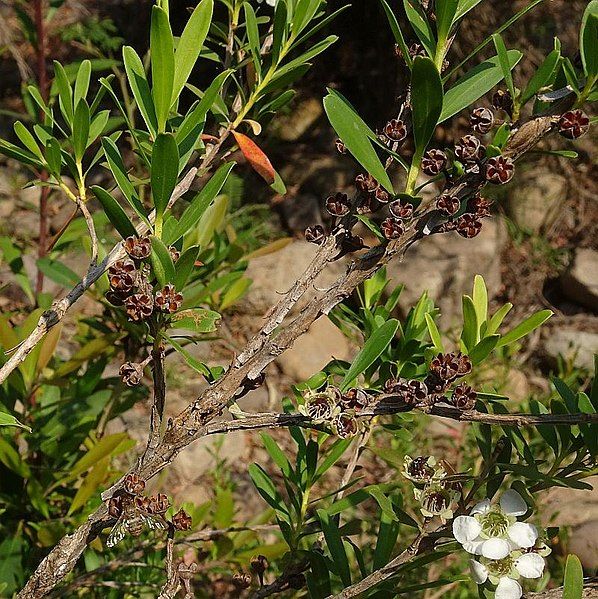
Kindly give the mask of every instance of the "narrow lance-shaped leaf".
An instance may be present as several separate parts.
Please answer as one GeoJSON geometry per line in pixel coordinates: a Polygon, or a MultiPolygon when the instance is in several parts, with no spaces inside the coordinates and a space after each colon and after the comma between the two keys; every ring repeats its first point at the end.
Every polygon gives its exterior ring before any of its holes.
{"type": "Polygon", "coordinates": [[[584,11],[580,33],[580,51],[585,74],[589,77],[598,77],[598,0],[591,0],[584,11]]]}
{"type": "Polygon", "coordinates": [[[512,98],[516,98],[515,90],[508,53],[502,37],[500,34],[496,33],[492,37],[497,53],[503,76],[508,90],[512,98]]]}
{"type": "Polygon", "coordinates": [[[78,70],[74,88],[74,106],[76,107],[81,99],[85,99],[89,89],[91,70],[92,65],[90,60],[85,60],[81,62],[78,70]]]}
{"type": "Polygon", "coordinates": [[[583,570],[582,565],[579,559],[576,555],[569,555],[566,562],[565,569],[563,595],[562,594],[563,599],[582,599],[584,582],[583,581],[583,570]]]}
{"type": "Polygon", "coordinates": [[[268,157],[255,142],[245,135],[233,130],[233,134],[241,152],[254,170],[269,184],[274,183],[276,176],[275,171],[268,157]]]}
{"type": "Polygon", "coordinates": [[[157,6],[153,6],[152,10],[150,40],[151,63],[152,77],[152,95],[155,107],[159,134],[164,132],[170,110],[173,93],[175,64],[174,49],[174,41],[167,13],[157,6]]]}
{"type": "Polygon", "coordinates": [[[394,13],[386,0],[380,0],[387,17],[390,26],[394,36],[395,40],[408,67],[411,69],[413,61],[410,54],[403,34],[397,19],[394,13]]]}
{"type": "Polygon", "coordinates": [[[171,100],[171,104],[175,103],[188,79],[193,68],[198,59],[211,24],[213,9],[213,0],[202,0],[196,7],[191,15],[179,40],[174,58],[174,69],[173,91],[171,100]]]}
{"type": "Polygon", "coordinates": [[[543,310],[535,314],[534,314],[523,321],[509,332],[503,336],[498,345],[499,348],[512,343],[525,336],[540,326],[550,318],[554,313],[550,310],[543,310]]]}
{"type": "Polygon", "coordinates": [[[96,197],[100,202],[109,220],[123,238],[136,234],[135,228],[126,214],[118,202],[112,195],[102,188],[98,186],[92,186],[91,189],[96,197]]]}
{"type": "MultiPolygon", "coordinates": [[[[123,47],[123,60],[128,81],[137,105],[142,116],[151,135],[155,137],[157,133],[158,125],[154,103],[143,65],[140,58],[133,48],[129,46],[123,47]]],[[[111,88],[106,81],[105,86],[109,91],[113,93],[111,88]]]]}
{"type": "Polygon", "coordinates": [[[418,0],[403,0],[403,5],[408,19],[414,31],[430,57],[434,56],[436,47],[436,43],[432,29],[420,5],[418,0]]]}
{"type": "Polygon", "coordinates": [[[73,93],[63,66],[55,60],[54,62],[55,79],[54,83],[59,97],[59,104],[63,115],[70,128],[72,128],[74,114],[73,93]]]}
{"type": "Polygon", "coordinates": [[[73,145],[76,161],[80,164],[87,147],[87,141],[89,136],[90,120],[89,108],[85,99],[81,99],[77,105],[74,116],[73,125],[73,145]]]}
{"type": "Polygon", "coordinates": [[[541,88],[549,83],[556,70],[561,55],[559,50],[556,49],[551,51],[529,81],[521,96],[521,103],[522,105],[528,102],[541,88]]]}
{"type": "Polygon", "coordinates": [[[332,126],[349,151],[361,165],[369,173],[390,193],[394,193],[391,181],[372,145],[371,140],[376,136],[345,99],[339,94],[329,89],[329,95],[324,98],[324,108],[332,126]]]}
{"type": "MultiPolygon", "coordinates": [[[[472,104],[499,83],[503,77],[503,72],[497,55],[475,67],[459,80],[445,93],[443,106],[439,121],[441,123],[472,104]]],[[[523,56],[521,52],[510,49],[507,53],[510,67],[512,70],[523,56]]]]}
{"type": "Polygon", "coordinates": [[[163,287],[174,282],[175,278],[175,268],[169,250],[160,239],[152,235],[151,238],[152,252],[150,257],[153,269],[159,284],[163,287]]]}
{"type": "Polygon", "coordinates": [[[165,212],[172,194],[177,182],[179,157],[177,145],[173,135],[169,133],[164,133],[158,135],[152,150],[151,171],[151,182],[152,194],[157,218],[161,217],[165,212]]]}
{"type": "Polygon", "coordinates": [[[374,331],[361,350],[357,355],[342,381],[341,390],[345,392],[354,379],[372,365],[377,358],[381,355],[391,342],[398,329],[399,323],[396,319],[391,319],[374,331]]]}
{"type": "Polygon", "coordinates": [[[30,152],[36,156],[41,160],[44,161],[44,157],[42,152],[40,148],[35,139],[31,133],[20,121],[16,121],[13,127],[15,132],[17,136],[21,142],[30,152]]]}
{"type": "MultiPolygon", "coordinates": [[[[459,0],[436,0],[436,22],[438,46],[442,46],[442,50],[444,53],[444,48],[457,12],[459,3],[459,0]]],[[[437,48],[437,55],[439,51],[437,48]]]]}

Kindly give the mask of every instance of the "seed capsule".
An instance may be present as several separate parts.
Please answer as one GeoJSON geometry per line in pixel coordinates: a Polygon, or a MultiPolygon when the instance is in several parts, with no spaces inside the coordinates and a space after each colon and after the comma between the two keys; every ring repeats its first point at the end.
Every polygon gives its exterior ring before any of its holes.
{"type": "Polygon", "coordinates": [[[131,495],[140,495],[144,491],[145,487],[145,481],[135,474],[128,474],[125,478],[123,485],[125,492],[131,495]]]}
{"type": "Polygon", "coordinates": [[[144,293],[138,293],[126,298],[125,303],[125,307],[130,320],[135,321],[141,321],[147,319],[153,312],[154,303],[151,295],[144,293]]]}
{"type": "Polygon", "coordinates": [[[396,218],[403,219],[409,219],[413,216],[414,208],[411,203],[403,203],[400,199],[389,204],[389,210],[392,216],[396,218]]]}
{"type": "Polygon", "coordinates": [[[436,205],[437,209],[447,216],[452,216],[458,212],[460,208],[460,202],[459,198],[453,195],[449,194],[441,194],[436,200],[436,205]]]}
{"type": "Polygon", "coordinates": [[[305,231],[305,238],[308,242],[320,245],[323,243],[326,235],[324,229],[321,225],[314,225],[309,227],[305,231]]]}
{"type": "Polygon", "coordinates": [[[156,293],[155,302],[156,308],[163,312],[170,313],[175,313],[181,308],[183,300],[183,295],[179,292],[177,292],[174,285],[168,284],[161,290],[156,293]]]}
{"type": "Polygon", "coordinates": [[[576,109],[565,113],[561,116],[558,123],[559,133],[562,136],[568,139],[576,139],[584,135],[589,129],[590,123],[590,119],[583,111],[576,109]]]}
{"type": "Polygon", "coordinates": [[[485,134],[489,132],[494,125],[494,117],[493,113],[490,109],[483,107],[478,107],[473,110],[470,116],[470,123],[471,127],[476,133],[485,134]]]}
{"type": "Polygon", "coordinates": [[[456,224],[456,229],[459,235],[466,238],[472,238],[477,236],[481,232],[482,226],[481,220],[475,215],[467,213],[457,219],[456,224]]]}
{"type": "Polygon", "coordinates": [[[433,177],[438,175],[446,168],[448,161],[448,157],[442,150],[436,149],[431,149],[424,154],[421,164],[422,170],[427,176],[433,177]]]}
{"type": "Polygon", "coordinates": [[[189,530],[192,525],[192,520],[191,516],[186,513],[184,509],[180,509],[172,518],[172,522],[174,526],[177,530],[184,531],[189,530]]]}
{"type": "Polygon", "coordinates": [[[329,213],[333,216],[340,217],[344,216],[350,212],[350,202],[347,194],[339,192],[334,195],[327,198],[326,203],[326,208],[329,213]]]}
{"type": "Polygon", "coordinates": [[[143,376],[143,365],[140,363],[126,362],[122,364],[119,370],[119,375],[123,383],[128,386],[131,387],[138,385],[140,383],[143,376]]]}
{"type": "Polygon", "coordinates": [[[151,250],[151,242],[149,237],[142,237],[128,236],[124,242],[124,248],[129,257],[135,260],[143,260],[149,257],[151,250]]]}
{"type": "Polygon", "coordinates": [[[513,99],[509,91],[498,89],[494,94],[492,98],[492,106],[498,110],[502,110],[511,116],[512,116],[513,112],[513,99]]]}
{"type": "Polygon", "coordinates": [[[384,126],[383,130],[384,136],[389,140],[395,142],[401,142],[406,138],[407,134],[407,129],[405,124],[402,120],[398,119],[392,119],[384,126]]]}
{"type": "Polygon", "coordinates": [[[400,238],[405,232],[403,224],[401,220],[395,218],[389,217],[382,222],[380,226],[382,234],[387,240],[391,240],[400,238]]]}
{"type": "Polygon", "coordinates": [[[355,416],[348,412],[342,412],[333,418],[331,425],[334,432],[339,438],[344,439],[353,437],[359,433],[359,424],[355,416]]]}
{"type": "Polygon", "coordinates": [[[479,139],[472,135],[465,135],[456,143],[454,149],[455,155],[459,161],[465,163],[480,160],[483,156],[485,150],[479,139]]]}
{"type": "Polygon", "coordinates": [[[477,395],[473,388],[465,383],[462,383],[453,389],[453,394],[450,401],[452,405],[464,411],[473,409],[475,406],[477,395]]]}
{"type": "Polygon", "coordinates": [[[514,174],[514,162],[508,158],[501,156],[496,156],[488,159],[485,166],[485,176],[487,181],[494,184],[505,184],[511,180],[514,174]]]}
{"type": "Polygon", "coordinates": [[[360,191],[367,193],[374,191],[378,187],[378,183],[371,175],[367,174],[360,174],[356,176],[355,182],[356,188],[360,191]]]}

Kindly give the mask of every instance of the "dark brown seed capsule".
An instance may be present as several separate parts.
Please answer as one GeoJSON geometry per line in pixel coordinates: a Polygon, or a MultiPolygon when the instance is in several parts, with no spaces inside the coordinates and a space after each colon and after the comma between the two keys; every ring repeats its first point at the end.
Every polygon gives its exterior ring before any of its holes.
{"type": "Polygon", "coordinates": [[[494,125],[494,114],[490,109],[483,107],[478,107],[473,110],[470,116],[470,123],[471,127],[476,133],[485,134],[489,132],[494,125]]]}
{"type": "Polygon", "coordinates": [[[431,177],[437,176],[439,174],[446,168],[448,161],[448,157],[442,150],[436,149],[432,149],[425,153],[421,164],[423,173],[431,177]]]}
{"type": "Polygon", "coordinates": [[[389,202],[391,198],[390,194],[384,189],[382,187],[378,187],[374,192],[374,196],[377,201],[382,204],[385,204],[389,202]]]}
{"type": "Polygon", "coordinates": [[[184,509],[180,509],[172,518],[172,522],[174,526],[177,530],[184,531],[189,530],[192,525],[192,520],[191,516],[186,513],[184,509]]]}
{"type": "Polygon", "coordinates": [[[411,58],[420,57],[426,57],[428,56],[426,51],[422,45],[417,43],[413,43],[408,49],[411,58]]]}
{"type": "Polygon", "coordinates": [[[449,382],[455,379],[459,374],[459,357],[453,353],[440,353],[430,362],[430,372],[434,373],[441,379],[446,382],[449,382]]]}
{"type": "Polygon", "coordinates": [[[149,499],[148,512],[155,514],[164,514],[169,508],[171,504],[166,494],[161,493],[156,495],[152,495],[149,499]]]}
{"type": "Polygon", "coordinates": [[[477,396],[476,392],[472,388],[472,387],[464,383],[460,383],[453,391],[453,394],[451,398],[451,404],[461,410],[470,410],[475,407],[477,396]]]}
{"type": "Polygon", "coordinates": [[[269,565],[267,558],[263,555],[258,555],[251,558],[250,565],[252,571],[261,577],[267,569],[269,565]]]}
{"type": "Polygon", "coordinates": [[[127,474],[124,481],[123,485],[125,492],[131,495],[140,495],[144,491],[145,487],[145,481],[135,474],[127,474]]]}
{"type": "Polygon", "coordinates": [[[356,188],[360,191],[366,193],[373,192],[378,186],[378,182],[370,175],[360,174],[356,176],[355,182],[356,188]]]}
{"type": "Polygon", "coordinates": [[[340,248],[340,252],[337,258],[353,252],[358,251],[367,247],[364,242],[364,241],[360,236],[347,233],[343,238],[341,242],[340,248]]]}
{"type": "Polygon", "coordinates": [[[447,216],[452,216],[458,212],[460,208],[460,202],[459,198],[453,195],[449,194],[441,194],[436,200],[436,205],[437,209],[447,216]]]}
{"type": "Polygon", "coordinates": [[[472,135],[464,135],[455,145],[454,150],[456,158],[463,163],[480,160],[483,156],[485,150],[479,139],[472,135]]]}
{"type": "Polygon", "coordinates": [[[138,385],[140,383],[143,376],[143,364],[130,362],[126,362],[122,364],[119,370],[119,374],[123,383],[128,386],[131,387],[138,385]]]}
{"type": "Polygon", "coordinates": [[[425,401],[428,395],[428,389],[426,383],[416,380],[398,379],[391,379],[386,382],[384,388],[385,392],[396,395],[406,404],[412,406],[418,405],[425,401]]]}
{"type": "Polygon", "coordinates": [[[180,252],[176,247],[172,246],[171,245],[168,249],[173,262],[177,262],[180,257],[180,252]]]}
{"type": "Polygon", "coordinates": [[[125,259],[127,260],[119,260],[108,269],[108,277],[110,286],[113,291],[122,294],[129,292],[135,284],[136,280],[136,268],[134,262],[131,260],[125,259]]]}
{"type": "Polygon", "coordinates": [[[108,511],[110,516],[114,518],[119,518],[122,513],[122,496],[115,496],[110,499],[108,505],[108,511]]]}
{"type": "Polygon", "coordinates": [[[395,142],[401,142],[406,138],[407,134],[407,128],[405,124],[402,120],[398,119],[392,119],[384,126],[383,130],[384,136],[389,140],[395,142]]]}
{"type": "Polygon", "coordinates": [[[472,238],[476,236],[481,232],[482,226],[481,220],[475,215],[466,213],[457,219],[456,224],[456,231],[463,237],[468,238],[472,238]]]}
{"type": "Polygon", "coordinates": [[[112,305],[117,306],[122,306],[127,296],[125,292],[116,292],[112,290],[106,293],[106,298],[112,305]]]}
{"type": "Polygon", "coordinates": [[[335,142],[335,146],[338,152],[343,155],[347,153],[347,149],[345,145],[340,139],[336,139],[335,142]]]}
{"type": "Polygon", "coordinates": [[[326,199],[326,208],[329,213],[333,216],[340,217],[344,216],[350,212],[350,201],[347,195],[338,191],[335,195],[331,196],[326,199]]]}
{"type": "Polygon", "coordinates": [[[406,468],[406,471],[410,478],[416,482],[421,483],[425,483],[432,479],[435,473],[434,468],[429,464],[430,460],[430,456],[418,456],[409,462],[406,468]]]}
{"type": "Polygon", "coordinates": [[[130,320],[135,321],[139,321],[147,319],[153,312],[154,303],[151,295],[144,293],[138,293],[126,298],[125,303],[125,307],[130,320]]]}
{"type": "Polygon", "coordinates": [[[183,295],[179,292],[177,292],[174,285],[168,284],[161,290],[156,293],[155,302],[156,308],[163,312],[170,313],[175,313],[181,308],[183,300],[183,295]]]}
{"type": "Polygon", "coordinates": [[[513,99],[509,91],[498,89],[494,94],[492,98],[492,106],[498,110],[502,110],[511,116],[512,116],[513,112],[513,99]]]}
{"type": "Polygon", "coordinates": [[[359,431],[359,425],[357,419],[352,413],[346,412],[342,412],[333,418],[331,425],[334,432],[339,438],[344,439],[354,437],[359,431]]]}
{"type": "Polygon", "coordinates": [[[490,216],[491,201],[485,198],[479,197],[481,196],[477,196],[468,202],[468,211],[474,214],[479,218],[490,216]]]}
{"type": "Polygon", "coordinates": [[[359,412],[366,408],[369,404],[369,396],[361,389],[355,388],[351,388],[341,397],[341,405],[344,410],[352,410],[356,412],[359,412]]]}
{"type": "Polygon", "coordinates": [[[382,222],[380,226],[383,236],[388,240],[398,239],[400,237],[404,234],[404,227],[402,222],[400,219],[389,217],[382,222]]]}
{"type": "Polygon", "coordinates": [[[232,578],[232,582],[235,587],[240,590],[249,588],[251,586],[252,580],[251,574],[244,572],[239,572],[234,574],[232,578]]]}
{"type": "Polygon", "coordinates": [[[124,248],[129,257],[135,260],[143,260],[149,257],[151,250],[151,242],[149,237],[142,237],[128,236],[124,242],[124,248]]]}
{"type": "Polygon", "coordinates": [[[501,184],[505,184],[511,180],[514,174],[514,162],[508,158],[501,156],[496,156],[488,159],[485,166],[485,177],[488,182],[499,185],[501,184]]]}
{"type": "Polygon", "coordinates": [[[568,139],[576,139],[588,132],[590,124],[590,118],[582,111],[578,109],[566,112],[559,118],[558,126],[559,134],[568,139]]]}
{"type": "Polygon", "coordinates": [[[389,204],[389,210],[392,216],[396,218],[403,219],[409,219],[413,216],[414,208],[412,204],[404,202],[398,200],[389,204]]]}
{"type": "Polygon", "coordinates": [[[308,242],[320,245],[324,242],[326,236],[324,229],[321,225],[314,225],[309,227],[305,231],[305,238],[308,242]]]}

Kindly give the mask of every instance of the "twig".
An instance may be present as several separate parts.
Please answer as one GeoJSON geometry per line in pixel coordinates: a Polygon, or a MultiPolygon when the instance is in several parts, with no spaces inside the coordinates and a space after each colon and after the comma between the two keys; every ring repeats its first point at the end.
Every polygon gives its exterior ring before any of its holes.
{"type": "Polygon", "coordinates": [[[87,203],[78,196],[76,202],[78,207],[81,211],[85,220],[90,237],[91,243],[91,250],[90,269],[97,266],[98,250],[98,241],[92,216],[86,204],[87,203]]]}
{"type": "Polygon", "coordinates": [[[158,599],[173,599],[176,595],[181,586],[180,580],[174,560],[174,527],[171,526],[169,530],[166,547],[166,560],[165,558],[166,568],[167,580],[160,592],[158,599]]]}
{"type": "MultiPolygon", "coordinates": [[[[592,578],[584,579],[583,593],[581,594],[582,599],[598,599],[598,578],[592,578]]],[[[527,599],[562,599],[563,595],[563,587],[558,588],[536,593],[526,593],[524,597],[527,599]]]]}
{"type": "Polygon", "coordinates": [[[150,417],[150,430],[147,443],[146,452],[152,451],[159,445],[161,434],[161,429],[166,397],[166,384],[164,368],[164,354],[163,349],[159,343],[152,351],[151,355],[152,361],[153,391],[153,399],[150,417]]]}

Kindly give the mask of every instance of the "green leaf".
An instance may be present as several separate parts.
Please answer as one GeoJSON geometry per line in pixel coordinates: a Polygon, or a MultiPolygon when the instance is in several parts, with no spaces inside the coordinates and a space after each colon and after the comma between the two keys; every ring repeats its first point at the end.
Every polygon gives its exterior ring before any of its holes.
{"type": "Polygon", "coordinates": [[[455,22],[461,18],[481,2],[483,0],[460,0],[456,15],[455,16],[455,22]]]}
{"type": "MultiPolygon", "coordinates": [[[[98,113],[91,119],[87,143],[87,147],[93,144],[107,129],[110,118],[110,110],[103,110],[98,113]]],[[[90,114],[92,112],[90,107],[90,114]]]]}
{"type": "Polygon", "coordinates": [[[115,198],[105,190],[98,186],[92,186],[91,189],[96,197],[100,202],[109,220],[123,238],[136,235],[136,230],[129,218],[115,198]]]}
{"type": "Polygon", "coordinates": [[[155,108],[159,133],[164,133],[172,102],[175,66],[174,41],[167,13],[161,8],[153,5],[151,19],[150,42],[152,82],[152,96],[155,108]]]}
{"type": "Polygon", "coordinates": [[[254,9],[249,2],[245,2],[243,5],[248,42],[249,50],[258,78],[261,77],[260,44],[260,38],[257,20],[254,9]]]}
{"type": "Polygon", "coordinates": [[[157,135],[158,125],[155,106],[142,62],[140,58],[133,48],[126,45],[123,49],[123,60],[129,84],[138,107],[149,131],[153,138],[157,135]]]}
{"type": "Polygon", "coordinates": [[[408,19],[414,31],[430,57],[434,56],[436,45],[436,41],[431,27],[420,5],[418,0],[403,0],[404,8],[408,19]]]}
{"type": "Polygon", "coordinates": [[[335,91],[329,89],[329,95],[324,98],[324,108],[332,126],[347,148],[359,163],[390,193],[394,193],[391,181],[372,145],[371,140],[376,136],[345,99],[335,91]]]}
{"type": "Polygon", "coordinates": [[[343,541],[340,535],[337,521],[328,514],[326,510],[318,510],[317,512],[328,548],[332,559],[336,567],[337,573],[345,586],[351,586],[351,570],[343,541]]]}
{"type": "Polygon", "coordinates": [[[431,314],[427,313],[426,312],[425,317],[426,323],[430,337],[434,345],[434,349],[438,352],[444,352],[443,345],[441,335],[435,322],[431,314]]]}
{"type": "Polygon", "coordinates": [[[0,428],[5,426],[22,428],[30,432],[31,432],[31,428],[19,422],[13,415],[0,411],[0,428]]]}
{"type": "Polygon", "coordinates": [[[43,167],[43,163],[32,153],[4,140],[0,139],[0,152],[6,156],[14,159],[25,164],[39,168],[43,167]]]}
{"type": "Polygon", "coordinates": [[[373,364],[376,359],[381,355],[391,342],[395,335],[399,326],[399,322],[395,319],[391,319],[374,331],[355,358],[351,366],[343,379],[341,386],[341,391],[346,391],[350,386],[353,380],[373,364]]]}
{"type": "Polygon", "coordinates": [[[37,259],[37,266],[46,276],[64,287],[71,287],[79,283],[80,277],[65,265],[57,260],[54,260],[48,257],[37,259]]]}
{"type": "Polygon", "coordinates": [[[564,577],[563,599],[582,599],[583,593],[583,568],[581,562],[577,556],[570,554],[567,558],[564,577]]]}
{"type": "Polygon", "coordinates": [[[59,176],[61,171],[62,165],[62,157],[60,144],[56,138],[52,137],[46,144],[46,161],[48,165],[50,172],[56,176],[59,176]]]}
{"type": "Polygon", "coordinates": [[[122,432],[104,436],[83,455],[72,467],[68,476],[65,481],[73,479],[90,469],[98,462],[103,459],[112,455],[122,443],[130,439],[126,432],[122,432]]]}
{"type": "Polygon", "coordinates": [[[24,126],[22,122],[16,121],[14,124],[14,130],[17,136],[26,149],[33,154],[42,161],[45,161],[44,156],[40,148],[35,139],[28,129],[24,126]]]}
{"type": "Polygon", "coordinates": [[[152,252],[150,257],[154,273],[160,286],[163,287],[174,282],[175,278],[175,270],[171,255],[168,249],[160,239],[153,235],[151,237],[152,252]]]}
{"type": "Polygon", "coordinates": [[[476,275],[474,279],[474,284],[472,296],[478,323],[480,327],[487,321],[488,303],[488,295],[486,285],[484,279],[481,275],[476,275]]]}
{"type": "Polygon", "coordinates": [[[100,486],[104,481],[108,472],[110,461],[108,456],[96,462],[79,487],[68,509],[67,516],[69,516],[81,508],[85,506],[90,497],[97,492],[100,486]]]}
{"type": "Polygon", "coordinates": [[[435,8],[436,12],[436,25],[438,42],[438,46],[442,46],[443,52],[453,23],[458,10],[459,0],[436,0],[436,4],[435,8]]]}
{"type": "Polygon", "coordinates": [[[476,345],[479,339],[478,330],[479,332],[479,325],[473,300],[470,296],[464,295],[462,299],[463,325],[461,339],[466,350],[468,352],[476,345]]]}
{"type": "Polygon", "coordinates": [[[580,51],[585,74],[589,77],[598,77],[598,0],[591,0],[588,4],[584,12],[580,33],[580,51]]]}
{"type": "Polygon", "coordinates": [[[443,86],[438,71],[430,58],[416,57],[413,63],[411,80],[412,96],[417,100],[413,102],[412,113],[413,132],[416,147],[415,152],[416,156],[421,157],[433,134],[443,107],[443,86]]]}
{"type": "Polygon", "coordinates": [[[512,303],[507,303],[500,308],[490,319],[487,327],[485,333],[487,335],[491,335],[497,332],[507,314],[508,314],[513,307],[512,303]]]}
{"type": "Polygon", "coordinates": [[[183,253],[176,262],[175,269],[175,276],[174,283],[177,290],[181,291],[184,287],[194,267],[199,251],[199,246],[193,246],[184,251],[183,253]]]}
{"type": "Polygon", "coordinates": [[[183,358],[188,365],[194,370],[200,374],[208,379],[211,379],[211,374],[209,368],[204,364],[195,358],[173,339],[166,335],[164,335],[166,339],[171,345],[183,358]]]}
{"type": "Polygon", "coordinates": [[[178,42],[176,52],[174,56],[174,72],[173,89],[171,101],[171,105],[176,102],[181,92],[189,77],[194,66],[198,59],[205,40],[210,27],[213,11],[213,0],[202,0],[196,7],[190,17],[178,42]]]}
{"type": "Polygon", "coordinates": [[[286,41],[288,20],[287,3],[283,0],[281,0],[276,3],[273,24],[272,51],[272,64],[278,64],[282,48],[286,41]]]}
{"type": "Polygon", "coordinates": [[[234,305],[246,292],[251,285],[252,281],[246,277],[241,277],[234,282],[226,291],[221,298],[219,308],[222,311],[234,305]]]}
{"type": "Polygon", "coordinates": [[[119,150],[115,142],[108,137],[102,139],[101,144],[111,172],[119,188],[131,206],[142,220],[149,224],[144,208],[136,192],[133,184],[130,180],[119,150]]]}
{"type": "Polygon", "coordinates": [[[511,69],[510,61],[504,41],[499,33],[494,33],[492,37],[497,53],[499,59],[499,63],[502,70],[504,80],[512,98],[516,98],[515,89],[511,69]]]}
{"type": "MultiPolygon", "coordinates": [[[[439,122],[443,122],[472,104],[498,84],[503,78],[503,72],[499,62],[499,57],[495,56],[475,67],[459,80],[445,93],[443,106],[439,122]]],[[[517,50],[508,50],[507,55],[511,70],[515,67],[524,55],[517,50]]]]}
{"type": "Polygon", "coordinates": [[[321,0],[298,0],[292,20],[292,30],[294,37],[298,36],[309,24],[311,22],[323,1],[321,0]]]}
{"type": "Polygon", "coordinates": [[[74,113],[73,92],[63,66],[55,60],[54,63],[55,79],[54,83],[58,92],[60,109],[67,124],[72,128],[74,113]]]}
{"type": "Polygon", "coordinates": [[[74,98],[73,105],[76,107],[81,99],[86,99],[89,88],[91,71],[91,64],[90,60],[83,60],[79,66],[75,82],[74,91],[74,98]]]}
{"type": "Polygon", "coordinates": [[[413,61],[411,57],[401,29],[397,19],[394,13],[388,4],[387,0],[380,0],[381,2],[397,44],[406,63],[409,69],[411,69],[413,61]]]}
{"type": "Polygon", "coordinates": [[[160,133],[153,146],[151,162],[151,184],[153,201],[156,211],[156,219],[160,218],[166,210],[172,194],[177,182],[179,158],[178,149],[174,136],[170,133],[160,133]]]}
{"type": "Polygon", "coordinates": [[[496,347],[500,339],[501,335],[491,335],[485,337],[474,346],[469,353],[470,360],[474,366],[478,365],[485,360],[488,356],[496,347]]]}
{"type": "Polygon", "coordinates": [[[220,192],[225,183],[228,176],[235,164],[234,162],[229,162],[221,166],[202,189],[195,197],[183,213],[173,233],[165,236],[165,242],[169,244],[173,244],[196,226],[208,207],[220,192]]]}
{"type": "Polygon", "coordinates": [[[89,137],[90,119],[89,107],[85,99],[81,99],[77,105],[74,116],[73,125],[73,147],[76,161],[80,163],[87,147],[87,142],[89,137]]]}
{"type": "Polygon", "coordinates": [[[184,329],[198,333],[208,333],[216,331],[216,321],[220,319],[221,315],[217,312],[207,309],[196,308],[192,309],[186,309],[173,315],[172,324],[173,328],[184,329]]]}
{"type": "Polygon", "coordinates": [[[554,313],[550,310],[543,310],[529,317],[522,322],[502,337],[502,338],[496,347],[502,347],[510,344],[525,336],[540,326],[550,318],[554,313]]]}
{"type": "Polygon", "coordinates": [[[266,433],[262,432],[260,435],[265,449],[274,462],[280,469],[286,478],[289,479],[293,474],[293,469],[286,455],[272,437],[266,433]]]}
{"type": "Polygon", "coordinates": [[[560,50],[555,49],[551,52],[548,55],[529,81],[521,95],[521,104],[523,105],[529,101],[539,90],[550,82],[556,70],[560,60],[561,55],[560,50]]]}
{"type": "Polygon", "coordinates": [[[258,491],[268,504],[275,509],[277,516],[282,518],[285,522],[290,523],[290,518],[287,509],[281,497],[267,473],[257,464],[250,464],[248,468],[249,475],[258,491]]]}

